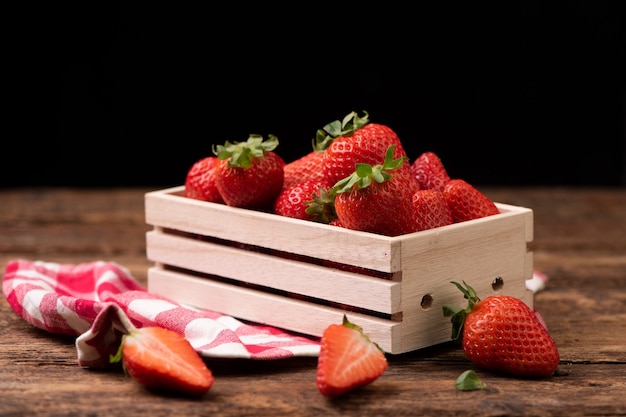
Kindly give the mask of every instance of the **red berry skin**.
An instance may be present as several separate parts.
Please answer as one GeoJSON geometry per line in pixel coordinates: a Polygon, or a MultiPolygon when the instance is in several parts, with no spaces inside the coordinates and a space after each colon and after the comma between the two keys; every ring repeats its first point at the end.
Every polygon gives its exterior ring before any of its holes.
{"type": "Polygon", "coordinates": [[[455,223],[476,219],[492,215],[498,214],[499,210],[493,201],[490,200],[487,196],[465,181],[461,179],[452,179],[445,185],[443,193],[449,206],[455,223]]]}
{"type": "Polygon", "coordinates": [[[305,220],[314,220],[315,216],[311,214],[305,213],[308,206],[307,202],[312,201],[314,192],[319,194],[320,180],[307,180],[283,189],[277,198],[274,204],[274,212],[279,215],[294,218],[305,220]]]}
{"type": "Polygon", "coordinates": [[[185,183],[184,196],[193,199],[218,203],[224,203],[216,184],[216,169],[219,163],[219,159],[214,156],[209,156],[195,162],[189,170],[186,177],[185,183]]]}
{"type": "Polygon", "coordinates": [[[467,357],[476,364],[485,369],[517,376],[531,378],[540,378],[550,376],[556,369],[560,360],[559,352],[554,341],[546,329],[528,306],[519,299],[511,296],[501,295],[492,295],[475,304],[472,310],[467,316],[464,323],[462,344],[467,357]]]}
{"type": "MultiPolygon", "coordinates": [[[[293,161],[286,164],[284,168],[284,181],[283,188],[288,188],[301,183],[306,180],[317,180],[321,182],[323,178],[322,163],[323,153],[313,151],[293,161]]],[[[328,184],[328,188],[335,184],[328,184]]]]}
{"type": "Polygon", "coordinates": [[[411,170],[420,185],[420,189],[432,189],[442,191],[447,183],[451,179],[443,165],[440,158],[433,152],[424,152],[412,163],[411,170]]]}
{"type": "MultiPolygon", "coordinates": [[[[393,158],[406,157],[406,153],[397,134],[389,126],[373,123],[369,123],[349,135],[336,137],[323,154],[323,167],[324,177],[331,186],[337,182],[349,176],[354,172],[356,163],[364,163],[374,165],[381,164],[385,154],[390,145],[395,145],[393,158]]],[[[410,171],[410,164],[406,162],[406,169],[410,171]]]]}
{"type": "Polygon", "coordinates": [[[434,189],[421,189],[414,193],[412,201],[414,210],[413,214],[418,231],[426,230],[434,228],[448,225],[453,223],[452,216],[445,198],[442,192],[434,189]]]}
{"type": "Polygon", "coordinates": [[[342,226],[349,229],[364,231],[390,236],[396,236],[418,231],[413,216],[413,209],[412,196],[417,190],[419,186],[408,170],[401,169],[392,173],[392,179],[381,183],[373,182],[367,187],[338,194],[335,200],[335,209],[342,226]]]}
{"type": "Polygon", "coordinates": [[[278,154],[272,151],[265,151],[264,156],[251,158],[250,167],[228,167],[228,159],[221,160],[217,170],[217,187],[226,204],[233,207],[263,210],[271,210],[275,200],[282,190],[284,181],[284,161],[278,154]]]}

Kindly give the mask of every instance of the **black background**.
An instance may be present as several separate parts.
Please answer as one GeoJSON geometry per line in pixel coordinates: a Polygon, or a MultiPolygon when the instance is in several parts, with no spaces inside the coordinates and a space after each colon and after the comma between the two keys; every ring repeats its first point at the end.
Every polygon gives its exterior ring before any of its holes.
{"type": "Polygon", "coordinates": [[[407,6],[303,3],[269,4],[128,1],[124,2],[55,2],[24,6],[7,18],[13,21],[4,62],[9,69],[6,120],[0,169],[0,186],[73,186],[88,187],[141,186],[163,187],[182,184],[190,164],[210,154],[213,144],[246,140],[250,133],[273,134],[279,138],[278,152],[288,162],[308,152],[316,129],[353,111],[367,111],[374,122],[390,125],[399,135],[412,160],[425,150],[438,152],[450,174],[478,185],[626,185],[625,92],[625,23],[622,2],[593,1],[559,2],[526,1],[501,4],[421,6],[410,2],[407,6]]]}

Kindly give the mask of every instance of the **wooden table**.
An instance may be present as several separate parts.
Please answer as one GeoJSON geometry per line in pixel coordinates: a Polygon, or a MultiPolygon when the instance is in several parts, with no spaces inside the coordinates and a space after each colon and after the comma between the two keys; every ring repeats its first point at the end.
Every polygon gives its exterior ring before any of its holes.
{"type": "MultiPolygon", "coordinates": [[[[531,245],[536,268],[551,277],[546,290],[537,294],[534,300],[560,349],[561,359],[557,377],[528,381],[477,370],[456,346],[445,344],[389,358],[389,370],[373,384],[336,401],[322,398],[315,386],[316,358],[299,358],[277,361],[259,361],[216,359],[206,360],[217,379],[207,395],[197,400],[160,396],[147,391],[119,371],[95,371],[78,367],[73,338],[51,334],[30,325],[16,315],[4,299],[0,303],[0,415],[122,415],[126,416],[219,415],[290,415],[368,415],[411,416],[531,415],[604,416],[626,415],[626,189],[564,188],[481,188],[493,200],[534,209],[535,238],[531,245]],[[460,392],[454,388],[455,377],[468,368],[475,368],[488,387],[482,391],[460,392]]],[[[149,263],[145,255],[144,193],[150,189],[6,189],[0,191],[0,267],[3,273],[8,260],[19,258],[64,263],[75,263],[102,260],[115,261],[125,266],[144,284],[149,263]]]]}

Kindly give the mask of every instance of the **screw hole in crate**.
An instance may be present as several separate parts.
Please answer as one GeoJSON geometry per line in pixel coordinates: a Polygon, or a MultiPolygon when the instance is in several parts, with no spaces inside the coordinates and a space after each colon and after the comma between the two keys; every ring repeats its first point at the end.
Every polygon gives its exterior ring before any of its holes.
{"type": "Polygon", "coordinates": [[[500,291],[503,287],[504,286],[504,282],[502,278],[498,276],[493,280],[491,285],[493,290],[496,291],[500,291]]]}
{"type": "Polygon", "coordinates": [[[428,294],[425,294],[422,298],[420,304],[420,305],[423,310],[427,310],[431,308],[433,302],[433,298],[432,295],[428,294]]]}

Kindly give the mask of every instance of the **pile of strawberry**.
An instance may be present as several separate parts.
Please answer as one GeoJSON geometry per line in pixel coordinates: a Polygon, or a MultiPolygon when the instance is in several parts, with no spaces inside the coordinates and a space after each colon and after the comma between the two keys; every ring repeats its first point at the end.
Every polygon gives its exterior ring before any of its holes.
{"type": "Polygon", "coordinates": [[[341,120],[333,121],[317,131],[311,152],[289,163],[285,163],[276,150],[279,140],[271,134],[265,141],[261,135],[251,135],[246,142],[230,142],[214,147],[212,155],[198,160],[187,172],[184,193],[186,197],[237,207],[266,211],[289,217],[320,222],[351,229],[395,236],[479,218],[500,213],[494,202],[472,185],[461,179],[451,179],[438,156],[432,152],[425,152],[411,162],[397,134],[388,126],[371,122],[366,111],[362,117],[352,111],[341,120]]]}
{"type": "MultiPolygon", "coordinates": [[[[267,211],[280,215],[392,236],[415,232],[497,214],[498,208],[489,198],[462,179],[451,179],[438,156],[431,152],[423,153],[411,163],[397,135],[387,126],[370,122],[367,113],[361,118],[354,111],[341,120],[334,121],[317,131],[311,152],[288,164],[275,152],[279,140],[271,134],[266,141],[261,135],[251,135],[246,142],[226,143],[213,148],[214,155],[198,160],[187,173],[184,193],[186,197],[236,207],[267,211]]],[[[519,299],[504,295],[494,295],[481,300],[470,285],[453,282],[469,302],[466,308],[444,305],[443,314],[451,319],[453,331],[452,339],[461,343],[468,358],[481,368],[524,378],[540,378],[552,375],[560,361],[559,353],[543,322],[519,299]]],[[[125,372],[148,388],[196,396],[205,395],[214,383],[213,374],[183,336],[162,328],[147,327],[133,330],[124,336],[118,355],[111,361],[122,362],[125,372]]],[[[336,397],[376,381],[389,367],[384,351],[356,325],[345,317],[342,323],[329,324],[321,337],[315,385],[324,397],[336,397]]],[[[470,369],[457,378],[458,389],[477,389],[485,386],[470,369]]]]}

